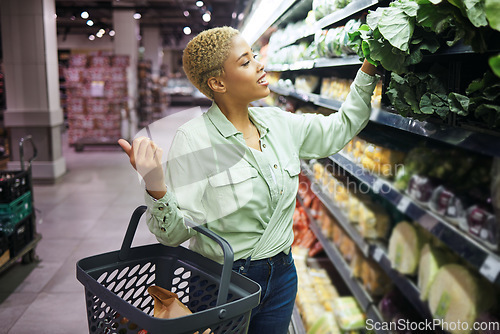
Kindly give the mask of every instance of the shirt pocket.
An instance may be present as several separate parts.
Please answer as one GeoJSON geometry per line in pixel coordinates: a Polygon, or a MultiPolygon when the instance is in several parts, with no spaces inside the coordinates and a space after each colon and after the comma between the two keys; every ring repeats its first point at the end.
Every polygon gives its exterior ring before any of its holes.
{"type": "Polygon", "coordinates": [[[300,160],[297,155],[294,154],[290,160],[286,164],[284,168],[285,172],[284,182],[285,188],[289,194],[296,196],[298,189],[298,176],[301,171],[300,160]]]}
{"type": "Polygon", "coordinates": [[[297,155],[294,154],[290,160],[287,163],[284,168],[284,169],[291,178],[298,176],[298,175],[300,172],[301,171],[300,160],[297,155]]]}
{"type": "Polygon", "coordinates": [[[248,164],[239,163],[234,166],[224,171],[211,176],[208,179],[211,194],[208,194],[207,199],[211,213],[212,220],[221,218],[237,211],[249,203],[253,197],[254,189],[254,180],[258,175],[257,170],[248,164]]]}

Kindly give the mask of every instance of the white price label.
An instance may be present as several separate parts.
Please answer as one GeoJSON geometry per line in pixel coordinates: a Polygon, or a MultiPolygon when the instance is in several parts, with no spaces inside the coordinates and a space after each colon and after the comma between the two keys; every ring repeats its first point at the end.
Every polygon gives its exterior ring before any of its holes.
{"type": "Polygon", "coordinates": [[[485,277],[492,282],[495,282],[500,272],[500,262],[498,258],[492,255],[489,255],[485,260],[482,265],[480,269],[480,273],[485,277]]]}
{"type": "Polygon", "coordinates": [[[381,261],[383,254],[384,256],[384,253],[382,249],[377,247],[374,252],[373,255],[373,257],[376,262],[380,262],[380,259],[381,261]]]}
{"type": "Polygon", "coordinates": [[[382,188],[385,182],[381,179],[376,179],[372,186],[373,191],[378,194],[382,188]]]}
{"type": "Polygon", "coordinates": [[[409,206],[411,202],[411,200],[406,196],[402,196],[398,204],[397,203],[397,208],[400,212],[405,213],[409,206]]]}

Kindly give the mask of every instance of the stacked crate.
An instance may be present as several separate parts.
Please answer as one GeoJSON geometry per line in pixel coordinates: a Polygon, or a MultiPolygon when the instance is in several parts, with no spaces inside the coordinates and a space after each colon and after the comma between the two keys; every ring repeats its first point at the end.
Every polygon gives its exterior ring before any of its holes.
{"type": "Polygon", "coordinates": [[[23,171],[0,171],[0,267],[18,254],[34,237],[34,220],[32,191],[29,170],[23,171]]]}
{"type": "Polygon", "coordinates": [[[71,145],[82,143],[85,144],[105,142],[114,142],[121,137],[121,124],[122,114],[128,114],[128,107],[127,68],[129,64],[129,56],[97,54],[91,55],[75,54],[70,56],[69,66],[65,71],[67,94],[68,140],[71,145]]]}

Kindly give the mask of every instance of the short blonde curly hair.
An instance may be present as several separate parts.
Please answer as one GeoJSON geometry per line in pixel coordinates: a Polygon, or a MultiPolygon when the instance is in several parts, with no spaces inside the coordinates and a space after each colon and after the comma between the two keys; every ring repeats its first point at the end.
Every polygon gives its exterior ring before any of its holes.
{"type": "Polygon", "coordinates": [[[212,100],[215,98],[212,90],[208,85],[208,79],[214,77],[222,75],[223,71],[223,65],[229,55],[231,46],[231,41],[233,37],[239,34],[239,31],[231,27],[225,26],[206,30],[200,33],[196,36],[188,43],[183,52],[183,68],[188,78],[194,86],[200,90],[205,95],[212,100]]]}

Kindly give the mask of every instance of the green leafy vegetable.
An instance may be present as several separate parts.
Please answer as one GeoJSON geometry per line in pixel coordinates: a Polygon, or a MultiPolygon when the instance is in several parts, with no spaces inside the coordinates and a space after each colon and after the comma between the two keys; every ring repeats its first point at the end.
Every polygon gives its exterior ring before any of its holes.
{"type": "Polygon", "coordinates": [[[489,59],[489,65],[491,68],[494,74],[498,77],[500,77],[500,54],[499,54],[495,56],[494,56],[489,59]]]}
{"type": "Polygon", "coordinates": [[[485,0],[484,10],[485,12],[486,17],[489,22],[490,27],[496,30],[500,31],[500,0],[485,0]]]}

